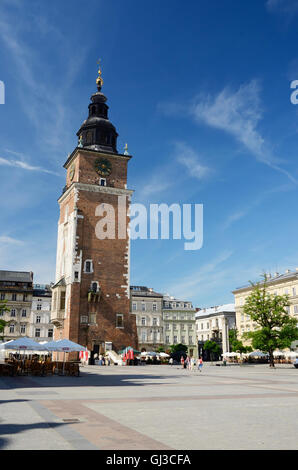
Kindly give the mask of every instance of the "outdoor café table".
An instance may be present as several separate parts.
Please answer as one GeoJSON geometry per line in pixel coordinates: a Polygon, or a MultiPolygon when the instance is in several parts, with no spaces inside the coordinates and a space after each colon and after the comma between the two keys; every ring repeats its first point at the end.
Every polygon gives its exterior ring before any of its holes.
{"type": "Polygon", "coordinates": [[[0,362],[0,375],[6,375],[7,372],[10,376],[12,376],[14,375],[14,367],[13,365],[6,362],[0,362]]]}

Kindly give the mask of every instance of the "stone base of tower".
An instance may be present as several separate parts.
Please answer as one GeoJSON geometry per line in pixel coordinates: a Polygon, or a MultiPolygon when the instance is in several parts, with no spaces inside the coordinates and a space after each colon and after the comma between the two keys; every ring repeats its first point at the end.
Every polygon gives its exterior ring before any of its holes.
{"type": "Polygon", "coordinates": [[[103,292],[98,298],[94,295],[88,297],[87,289],[85,289],[85,295],[82,295],[82,284],[74,284],[70,286],[69,301],[66,310],[68,315],[56,322],[55,335],[54,340],[68,339],[85,347],[91,352],[100,354],[110,349],[117,351],[129,346],[138,349],[138,341],[135,316],[129,313],[129,298],[110,300],[110,294],[107,301],[103,292]],[[94,313],[87,315],[85,314],[90,311],[94,313]],[[119,323],[117,327],[117,320],[119,323]]]}

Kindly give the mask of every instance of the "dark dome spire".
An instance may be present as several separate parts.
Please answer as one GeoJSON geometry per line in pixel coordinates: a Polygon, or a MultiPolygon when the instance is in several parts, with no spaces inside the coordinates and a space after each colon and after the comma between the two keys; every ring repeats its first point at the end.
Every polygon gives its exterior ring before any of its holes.
{"type": "Polygon", "coordinates": [[[91,102],[88,107],[89,109],[89,116],[82,124],[77,134],[80,140],[79,146],[93,150],[117,153],[117,139],[118,135],[115,128],[108,118],[108,110],[109,108],[106,103],[107,99],[101,91],[103,83],[101,68],[99,66],[98,75],[96,82],[98,91],[91,96],[91,102]]]}

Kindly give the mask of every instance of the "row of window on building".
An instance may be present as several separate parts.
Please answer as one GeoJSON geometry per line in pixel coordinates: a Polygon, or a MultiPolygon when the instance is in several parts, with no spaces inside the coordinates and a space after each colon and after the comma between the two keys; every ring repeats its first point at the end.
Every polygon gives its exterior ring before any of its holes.
{"type": "Polygon", "coordinates": [[[0,296],[0,300],[3,301],[5,300],[10,301],[8,300],[15,301],[22,301],[24,302],[29,301],[31,300],[29,295],[27,294],[8,293],[1,293],[0,296]]]}
{"type": "MultiPolygon", "coordinates": [[[[174,335],[173,338],[173,344],[178,344],[179,341],[179,343],[186,344],[186,338],[185,336],[181,336],[179,340],[178,342],[178,340],[178,336],[174,335]]],[[[193,345],[194,344],[193,340],[193,336],[189,336],[188,339],[188,343],[189,345],[193,345]]],[[[165,342],[166,344],[170,344],[170,336],[165,335],[165,342]]]]}
{"type": "MultiPolygon", "coordinates": [[[[43,330],[40,328],[34,328],[34,335],[36,338],[45,337],[52,338],[53,336],[53,328],[48,328],[50,329],[43,330]]],[[[23,324],[17,325],[13,323],[9,323],[9,333],[13,334],[17,332],[17,326],[19,326],[19,330],[20,334],[24,334],[28,333],[28,326],[27,324],[23,324]]]]}

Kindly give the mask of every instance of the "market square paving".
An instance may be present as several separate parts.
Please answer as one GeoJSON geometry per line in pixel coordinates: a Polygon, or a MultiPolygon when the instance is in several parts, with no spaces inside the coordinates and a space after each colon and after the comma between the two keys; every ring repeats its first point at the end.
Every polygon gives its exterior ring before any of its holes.
{"type": "Polygon", "coordinates": [[[273,370],[266,365],[219,366],[204,363],[203,372],[186,370],[178,366],[156,366],[118,367],[88,366],[82,367],[80,377],[60,376],[39,377],[35,376],[0,377],[1,398],[0,433],[0,450],[198,450],[293,449],[297,450],[298,414],[298,370],[290,365],[279,365],[273,370]]]}

